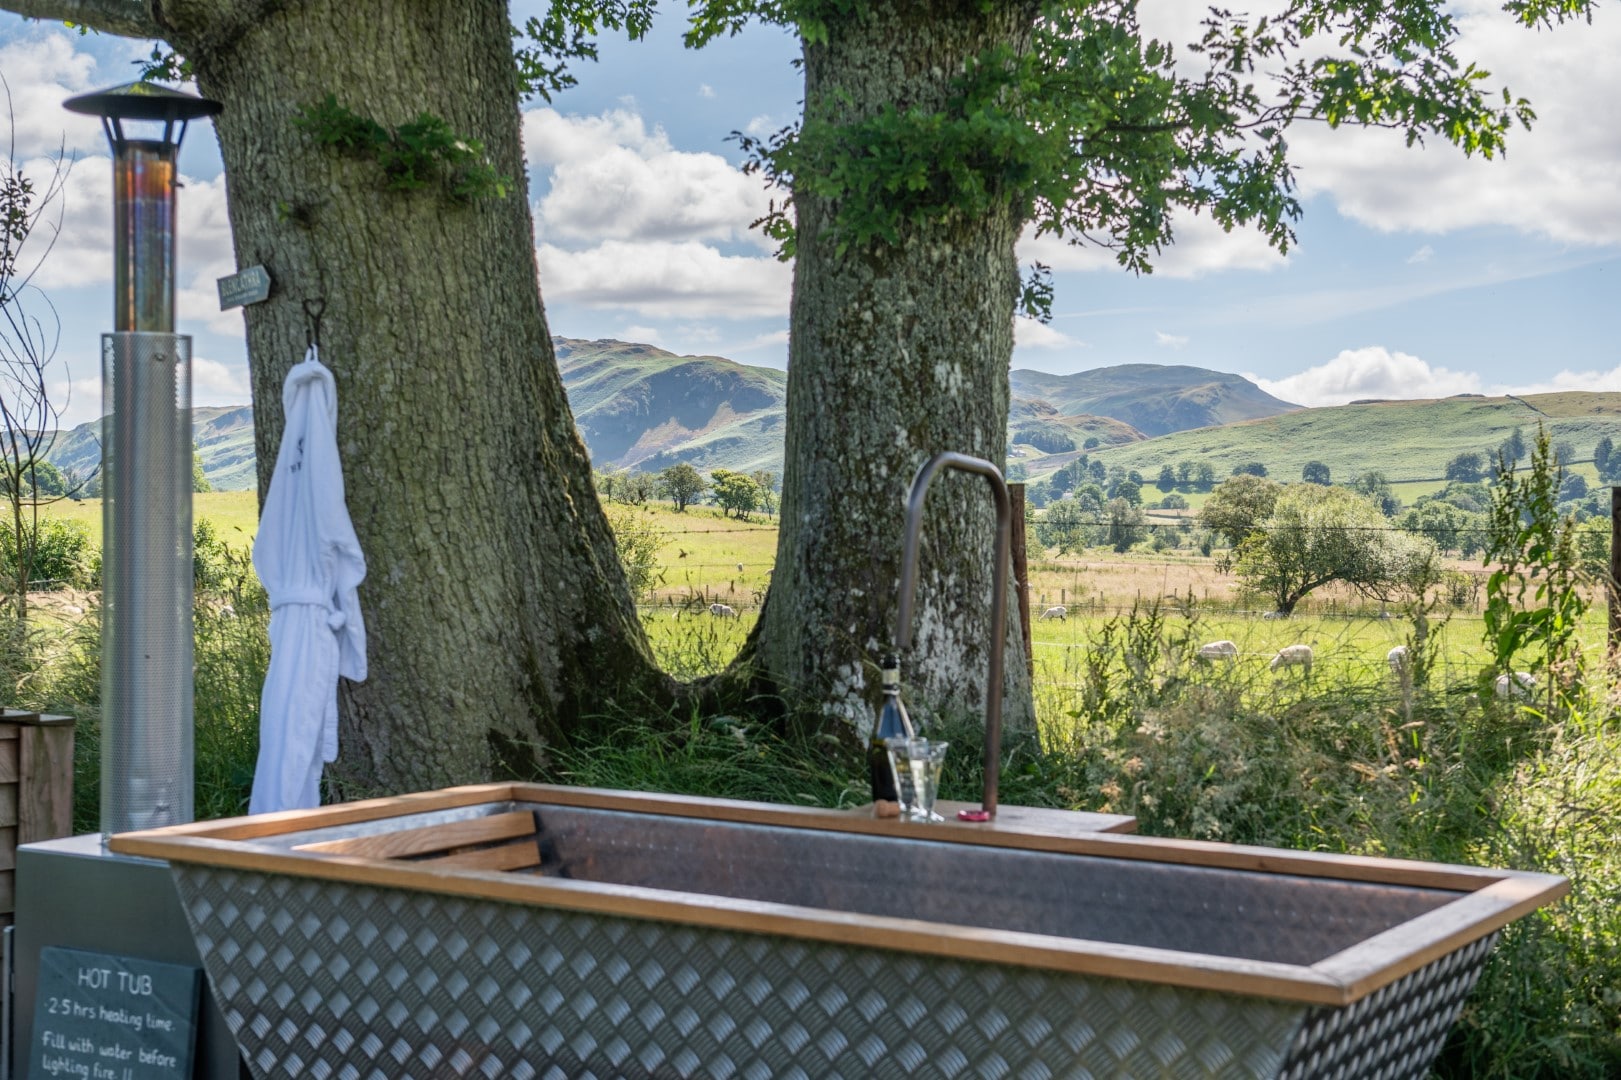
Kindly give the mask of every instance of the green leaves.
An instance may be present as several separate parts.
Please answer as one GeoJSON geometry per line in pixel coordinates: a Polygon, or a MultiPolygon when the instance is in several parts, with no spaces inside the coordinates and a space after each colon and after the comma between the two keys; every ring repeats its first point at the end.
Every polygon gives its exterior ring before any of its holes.
{"type": "Polygon", "coordinates": [[[414,191],[441,185],[452,200],[463,203],[486,197],[504,198],[512,188],[512,178],[498,174],[485,155],[482,142],[457,135],[445,119],[426,112],[392,130],[337,103],[335,96],[330,94],[325,99],[301,110],[294,122],[321,144],[355,156],[376,161],[381,167],[387,190],[414,191]]]}
{"type": "Polygon", "coordinates": [[[512,27],[513,38],[520,42],[514,49],[517,79],[521,95],[551,101],[554,93],[576,85],[578,80],[567,68],[569,60],[596,60],[598,55],[594,37],[604,30],[624,31],[631,40],[640,40],[650,28],[657,0],[553,0],[543,18],[530,17],[522,28],[512,27]]]}
{"type": "MultiPolygon", "coordinates": [[[[808,100],[803,124],[762,140],[734,134],[749,157],[749,168],[792,194],[758,223],[791,254],[794,198],[817,197],[833,204],[838,247],[896,243],[918,226],[1009,207],[1037,231],[1113,248],[1122,267],[1150,273],[1153,259],[1173,238],[1175,212],[1209,213],[1224,229],[1255,227],[1281,252],[1292,246],[1300,209],[1285,135],[1296,122],[1387,127],[1403,132],[1410,145],[1435,136],[1490,159],[1503,151],[1510,131],[1535,119],[1528,102],[1489,87],[1489,74],[1453,54],[1459,28],[1443,0],[1295,0],[1278,16],[1250,18],[1213,9],[1185,56],[1140,31],[1136,0],[1050,0],[1033,24],[1028,48],[1007,44],[962,59],[945,105],[925,108],[900,101],[858,116],[838,100],[808,100]]],[[[810,48],[861,32],[873,9],[868,0],[696,0],[689,45],[738,31],[750,18],[796,26],[810,48]]],[[[1592,0],[1522,0],[1507,7],[1525,22],[1560,20],[1588,13],[1592,0]]],[[[915,18],[944,17],[955,5],[942,3],[937,13],[920,6],[915,18]]]]}
{"type": "Polygon", "coordinates": [[[1484,615],[1486,639],[1494,654],[1494,663],[1486,678],[1513,670],[1521,652],[1531,652],[1525,664],[1531,672],[1553,669],[1573,683],[1580,671],[1575,629],[1589,603],[1579,590],[1582,574],[1575,521],[1557,514],[1558,496],[1564,472],[1540,423],[1528,468],[1519,472],[1506,457],[1500,461],[1500,474],[1493,495],[1486,564],[1497,564],[1488,580],[1484,615]]]}

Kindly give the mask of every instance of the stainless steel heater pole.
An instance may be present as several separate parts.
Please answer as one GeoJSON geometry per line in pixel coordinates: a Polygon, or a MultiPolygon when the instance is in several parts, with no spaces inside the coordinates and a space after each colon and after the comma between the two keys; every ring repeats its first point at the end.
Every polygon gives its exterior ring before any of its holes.
{"type": "Polygon", "coordinates": [[[135,83],[69,99],[67,108],[101,117],[113,150],[115,229],[115,330],[103,336],[102,490],[104,515],[102,605],[101,828],[103,835],[188,822],[194,820],[191,353],[190,336],[174,334],[176,159],[188,120],[220,112],[219,104],[152,84],[135,83]],[[160,138],[129,138],[123,121],[161,122],[160,138]]]}

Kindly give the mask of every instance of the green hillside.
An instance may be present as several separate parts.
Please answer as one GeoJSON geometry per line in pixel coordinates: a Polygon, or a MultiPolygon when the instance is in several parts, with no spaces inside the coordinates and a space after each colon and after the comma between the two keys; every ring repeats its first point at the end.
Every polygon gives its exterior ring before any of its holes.
{"type": "Polygon", "coordinates": [[[607,340],[589,341],[554,337],[559,366],[577,426],[596,464],[653,471],[684,461],[704,470],[720,467],[749,471],[781,468],[787,373],[776,369],[747,366],[719,357],[682,357],[652,346],[607,340]]]}
{"type": "MultiPolygon", "coordinates": [[[[193,433],[205,475],[217,491],[249,490],[256,486],[254,433],[251,406],[201,407],[193,410],[193,433]]],[[[52,446],[48,459],[60,469],[73,469],[86,477],[99,469],[101,454],[99,421],[91,421],[61,433],[52,446]]]]}
{"type": "Polygon", "coordinates": [[[1055,375],[1018,369],[1009,373],[1013,397],[1045,401],[1062,414],[1110,417],[1150,436],[1271,416],[1300,408],[1271,396],[1243,377],[1190,366],[1133,364],[1094,369],[1066,375],[1055,375]]]}
{"type": "Polygon", "coordinates": [[[1606,434],[1621,442],[1621,393],[1570,392],[1524,397],[1463,396],[1437,400],[1367,402],[1345,406],[1307,409],[1219,427],[1180,432],[1095,452],[1106,464],[1123,466],[1151,477],[1163,465],[1188,460],[1209,460],[1220,479],[1241,463],[1259,460],[1276,479],[1296,480],[1307,462],[1320,461],[1329,466],[1335,480],[1344,480],[1369,470],[1383,471],[1391,481],[1439,481],[1449,461],[1462,452],[1492,452],[1518,426],[1530,438],[1540,420],[1555,441],[1570,441],[1578,459],[1590,458],[1594,445],[1606,434]]]}

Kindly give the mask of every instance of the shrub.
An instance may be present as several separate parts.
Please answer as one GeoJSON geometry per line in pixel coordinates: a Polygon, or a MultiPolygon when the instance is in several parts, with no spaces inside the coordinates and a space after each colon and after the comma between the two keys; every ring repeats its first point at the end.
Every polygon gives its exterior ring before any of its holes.
{"type": "Polygon", "coordinates": [[[21,538],[12,528],[0,528],[0,588],[15,584],[19,559],[31,555],[29,571],[29,589],[84,588],[90,586],[100,559],[92,560],[93,553],[88,530],[82,523],[45,517],[36,524],[25,524],[21,538]],[[19,555],[19,539],[23,551],[19,555]]]}

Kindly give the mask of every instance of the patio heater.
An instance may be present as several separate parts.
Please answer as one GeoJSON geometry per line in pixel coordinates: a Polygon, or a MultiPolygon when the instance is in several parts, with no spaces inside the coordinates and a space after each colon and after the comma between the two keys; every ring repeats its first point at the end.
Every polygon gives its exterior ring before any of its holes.
{"type": "Polygon", "coordinates": [[[188,822],[194,818],[191,338],[174,333],[177,156],[189,120],[220,113],[221,104],[143,81],[70,98],[67,109],[100,117],[113,151],[114,215],[114,332],[103,335],[102,481],[104,514],[102,659],[101,830],[103,835],[188,822]],[[139,138],[125,131],[126,122],[142,122],[151,135],[139,138]]]}

